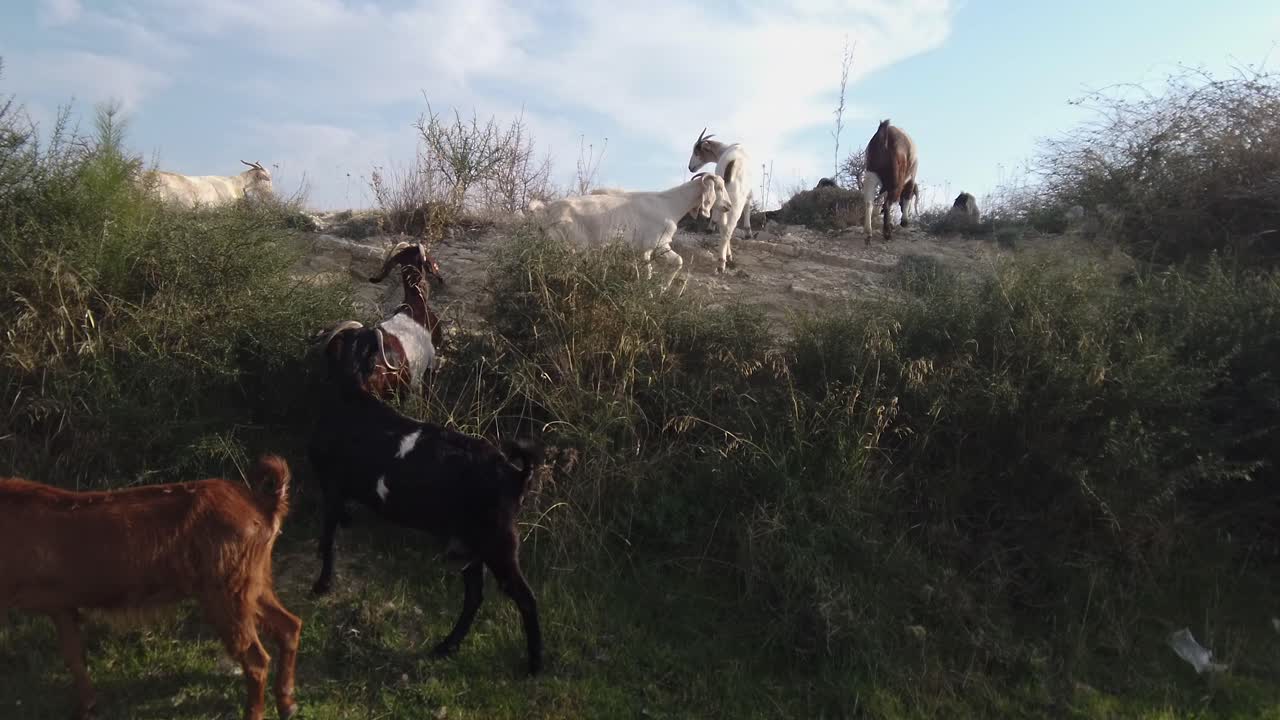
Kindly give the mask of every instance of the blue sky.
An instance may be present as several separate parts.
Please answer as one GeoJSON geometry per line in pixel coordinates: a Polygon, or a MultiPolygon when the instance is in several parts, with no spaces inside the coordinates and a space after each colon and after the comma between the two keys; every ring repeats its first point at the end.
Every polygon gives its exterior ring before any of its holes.
{"type": "Polygon", "coordinates": [[[773,203],[793,187],[830,173],[839,58],[845,36],[857,42],[842,147],[863,146],[882,116],[909,131],[918,143],[925,201],[943,202],[962,189],[982,196],[1020,168],[1040,138],[1060,133],[1084,117],[1067,102],[1088,88],[1125,83],[1154,83],[1180,63],[1221,70],[1232,63],[1280,65],[1280,3],[1246,0],[1217,3],[1076,0],[1070,3],[999,0],[835,0],[606,3],[594,0],[552,3],[533,0],[19,0],[0,4],[0,92],[17,94],[36,120],[46,123],[71,98],[81,112],[110,97],[121,101],[132,119],[130,142],[164,169],[190,174],[233,174],[242,158],[274,166],[278,189],[293,190],[307,176],[312,205],[328,208],[368,206],[367,178],[373,166],[406,165],[415,153],[413,122],[425,108],[424,93],[437,109],[455,106],[506,119],[522,109],[539,142],[555,156],[555,180],[566,185],[574,170],[580,140],[609,147],[599,170],[602,184],[633,189],[658,189],[683,181],[691,143],[704,125],[723,138],[745,143],[758,163],[773,163],[773,203]]]}

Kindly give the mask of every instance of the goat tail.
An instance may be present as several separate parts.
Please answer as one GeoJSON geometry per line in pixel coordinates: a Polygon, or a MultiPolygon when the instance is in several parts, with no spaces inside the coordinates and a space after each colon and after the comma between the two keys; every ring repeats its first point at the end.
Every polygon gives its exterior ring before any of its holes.
{"type": "Polygon", "coordinates": [[[261,495],[261,507],[271,518],[273,533],[278,533],[289,510],[288,494],[291,474],[288,464],[281,456],[269,454],[261,457],[248,474],[248,481],[261,495]]]}
{"type": "Polygon", "coordinates": [[[528,490],[534,470],[543,463],[544,449],[540,443],[528,438],[522,438],[513,440],[505,440],[502,444],[502,450],[508,461],[519,460],[520,464],[518,484],[516,490],[517,496],[521,496],[528,490]]]}

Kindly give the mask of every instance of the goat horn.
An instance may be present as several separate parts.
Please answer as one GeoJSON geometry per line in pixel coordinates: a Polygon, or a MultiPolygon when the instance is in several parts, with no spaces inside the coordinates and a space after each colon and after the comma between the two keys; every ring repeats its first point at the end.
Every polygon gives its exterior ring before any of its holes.
{"type": "Polygon", "coordinates": [[[247,162],[248,161],[241,160],[241,162],[247,166],[251,167],[251,168],[256,166],[254,165],[256,164],[247,162]]]}
{"type": "Polygon", "coordinates": [[[378,283],[385,279],[392,269],[397,263],[396,259],[401,251],[409,247],[408,243],[401,242],[394,246],[389,253],[379,274],[370,278],[370,283],[378,283]]]}
{"type": "Polygon", "coordinates": [[[707,127],[704,127],[700,134],[698,139],[695,144],[700,144],[705,138],[706,131],[707,127]]]}
{"type": "Polygon", "coordinates": [[[384,365],[390,370],[394,372],[399,371],[399,367],[392,364],[386,356],[384,341],[384,331],[379,327],[374,329],[377,337],[379,353],[384,365]]]}
{"type": "Polygon", "coordinates": [[[340,323],[336,325],[327,332],[322,332],[323,340],[315,343],[313,347],[322,348],[327,348],[336,336],[346,330],[364,327],[361,322],[349,320],[340,323]]]}

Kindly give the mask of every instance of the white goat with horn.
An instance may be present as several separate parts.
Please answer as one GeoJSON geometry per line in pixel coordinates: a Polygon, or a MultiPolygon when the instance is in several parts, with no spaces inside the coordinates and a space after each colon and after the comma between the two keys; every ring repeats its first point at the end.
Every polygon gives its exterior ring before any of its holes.
{"type": "Polygon", "coordinates": [[[732,258],[730,243],[733,231],[741,222],[745,222],[744,230],[749,238],[753,236],[750,219],[750,207],[753,195],[752,164],[748,154],[741,144],[727,144],[712,139],[715,135],[707,135],[705,127],[694,145],[688,166],[691,173],[710,163],[716,163],[715,174],[723,179],[730,201],[730,209],[713,218],[720,232],[720,242],[717,272],[723,272],[732,258]]]}
{"type": "Polygon", "coordinates": [[[652,276],[652,259],[657,258],[670,268],[663,286],[665,292],[683,265],[683,259],[670,248],[679,218],[695,210],[703,217],[710,217],[713,212],[724,213],[729,211],[730,203],[723,180],[713,174],[699,173],[687,182],[664,191],[650,192],[629,192],[616,190],[566,198],[530,208],[536,215],[538,225],[547,232],[583,247],[600,245],[619,237],[641,252],[647,267],[648,276],[652,276]]]}
{"type": "Polygon", "coordinates": [[[203,204],[212,206],[231,202],[248,196],[269,197],[274,192],[270,173],[258,162],[242,162],[251,169],[234,176],[189,176],[156,170],[152,181],[161,200],[188,207],[203,204]]]}

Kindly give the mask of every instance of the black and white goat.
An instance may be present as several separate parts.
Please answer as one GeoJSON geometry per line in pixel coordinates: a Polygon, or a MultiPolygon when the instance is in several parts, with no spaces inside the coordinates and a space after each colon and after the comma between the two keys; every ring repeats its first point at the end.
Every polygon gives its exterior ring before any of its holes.
{"type": "Polygon", "coordinates": [[[337,394],[323,406],[309,449],[310,460],[323,491],[324,518],[320,542],[322,570],[312,589],[319,595],[331,589],[334,567],[334,542],[338,524],[348,525],[347,501],[354,500],[370,508],[390,522],[428,532],[447,546],[448,557],[463,560],[464,601],[461,614],[452,630],[434,649],[435,656],[446,657],[456,651],[468,632],[482,600],[484,568],[488,567],[502,591],[513,600],[521,615],[528,647],[529,674],[538,674],[542,665],[542,641],[535,597],[521,571],[516,519],[535,468],[542,462],[542,448],[531,441],[507,441],[501,451],[487,440],[409,418],[366,392],[348,376],[337,377],[337,394]]]}

